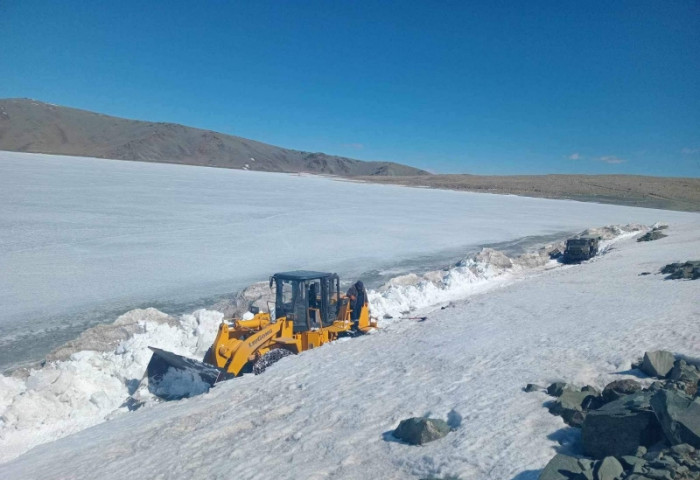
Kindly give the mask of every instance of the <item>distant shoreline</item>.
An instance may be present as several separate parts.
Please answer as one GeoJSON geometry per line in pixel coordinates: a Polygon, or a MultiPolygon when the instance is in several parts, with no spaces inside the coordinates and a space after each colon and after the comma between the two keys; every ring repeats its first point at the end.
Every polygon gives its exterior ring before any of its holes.
{"type": "Polygon", "coordinates": [[[280,171],[257,168],[246,169],[220,165],[204,165],[193,162],[169,160],[117,159],[84,155],[28,152],[18,152],[0,149],[10,153],[31,153],[37,155],[64,156],[93,159],[228,169],[257,172],[320,176],[344,181],[407,186],[407,187],[462,191],[477,193],[506,194],[529,197],[568,200],[677,211],[700,212],[700,178],[639,176],[635,175],[594,175],[572,174],[487,176],[461,174],[451,174],[404,176],[350,176],[314,171],[280,171]]]}
{"type": "Polygon", "coordinates": [[[400,177],[351,177],[347,180],[425,188],[499,194],[510,194],[529,197],[571,200],[658,209],[693,212],[700,212],[700,178],[655,177],[627,175],[543,175],[521,176],[485,176],[451,174],[443,175],[400,177]]]}

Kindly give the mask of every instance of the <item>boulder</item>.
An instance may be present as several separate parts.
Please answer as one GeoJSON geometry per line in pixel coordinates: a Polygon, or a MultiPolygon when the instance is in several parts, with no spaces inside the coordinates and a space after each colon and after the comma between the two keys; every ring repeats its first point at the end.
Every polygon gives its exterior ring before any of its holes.
{"type": "Polygon", "coordinates": [[[660,350],[659,351],[645,352],[644,358],[640,369],[649,376],[663,378],[671,371],[674,366],[675,358],[671,352],[660,350]]]}
{"type": "Polygon", "coordinates": [[[587,385],[581,388],[581,392],[586,392],[594,394],[597,397],[601,395],[601,394],[600,390],[595,387],[590,385],[587,385]]]}
{"type": "Polygon", "coordinates": [[[663,438],[661,427],[650,405],[651,392],[639,392],[608,403],[596,410],[589,411],[585,418],[582,428],[583,451],[585,455],[600,459],[609,456],[635,455],[639,446],[650,446],[663,438]]]}
{"type": "Polygon", "coordinates": [[[411,445],[421,445],[441,438],[447,435],[450,431],[450,426],[444,421],[439,419],[414,417],[407,419],[401,421],[398,427],[394,430],[393,435],[397,438],[411,445]]]}
{"type": "Polygon", "coordinates": [[[668,237],[664,233],[657,229],[653,229],[637,239],[637,242],[654,241],[663,238],[668,237]]]}
{"type": "Polygon", "coordinates": [[[638,391],[642,388],[640,383],[634,380],[628,379],[621,380],[617,380],[610,383],[603,389],[602,396],[603,402],[608,403],[627,395],[632,394],[638,391]]]}
{"type": "Polygon", "coordinates": [[[563,392],[559,397],[549,408],[550,413],[561,416],[566,423],[571,426],[580,427],[585,419],[586,413],[589,409],[597,407],[600,398],[596,391],[577,391],[566,387],[563,392]]]}
{"type": "Polygon", "coordinates": [[[674,364],[673,368],[668,376],[672,380],[682,382],[686,384],[685,392],[691,395],[696,395],[698,388],[698,384],[700,381],[700,372],[696,366],[687,364],[684,359],[677,359],[674,364]]]}
{"type": "Polygon", "coordinates": [[[566,383],[562,382],[554,382],[547,387],[547,393],[552,396],[559,397],[563,392],[567,385],[566,383]]]}
{"type": "Polygon", "coordinates": [[[651,397],[650,404],[660,424],[666,438],[671,445],[686,443],[696,448],[700,448],[700,398],[694,398],[674,390],[660,390],[651,397]]]}
{"type": "Polygon", "coordinates": [[[529,383],[526,386],[523,390],[526,392],[533,392],[542,390],[542,387],[538,385],[529,383]]]}
{"type": "Polygon", "coordinates": [[[598,464],[595,470],[595,475],[598,480],[617,480],[621,479],[624,473],[624,469],[618,460],[612,456],[607,456],[598,464]]]}
{"type": "Polygon", "coordinates": [[[695,448],[692,446],[688,444],[679,444],[671,447],[671,451],[675,454],[678,455],[691,454],[695,452],[695,448]]]}
{"type": "Polygon", "coordinates": [[[620,458],[622,465],[626,468],[624,469],[633,473],[642,473],[643,469],[646,465],[646,460],[643,459],[636,456],[623,456],[620,458]]]}
{"type": "Polygon", "coordinates": [[[552,458],[540,474],[538,480],[568,480],[574,478],[593,479],[593,471],[591,462],[582,462],[578,459],[574,457],[562,454],[558,454],[552,458]]]}
{"type": "Polygon", "coordinates": [[[700,261],[688,261],[684,263],[674,263],[666,265],[661,269],[661,273],[667,275],[666,279],[685,279],[694,280],[700,278],[700,261]]]}

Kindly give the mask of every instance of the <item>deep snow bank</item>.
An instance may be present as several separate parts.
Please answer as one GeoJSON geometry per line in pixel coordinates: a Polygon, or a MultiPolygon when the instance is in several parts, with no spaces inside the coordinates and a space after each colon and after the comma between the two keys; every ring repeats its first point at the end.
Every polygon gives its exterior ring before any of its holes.
{"type": "MultiPolygon", "coordinates": [[[[441,270],[428,272],[422,275],[410,274],[396,277],[377,290],[369,292],[372,313],[385,321],[440,304],[448,303],[475,294],[497,288],[525,275],[561,266],[558,262],[550,260],[550,254],[555,250],[564,251],[564,241],[545,245],[535,251],[510,258],[500,251],[486,248],[477,255],[463,259],[455,266],[441,270]]],[[[632,224],[621,226],[616,225],[586,229],[581,235],[601,236],[600,254],[604,254],[615,242],[638,234],[649,229],[643,225],[632,224]]]]}
{"type": "Polygon", "coordinates": [[[0,462],[9,460],[38,444],[48,442],[99,423],[120,412],[129,411],[124,404],[130,394],[147,395],[147,390],[138,387],[152,353],[147,346],[153,345],[190,357],[201,358],[214,340],[214,335],[223,315],[218,312],[202,310],[175,319],[155,309],[150,308],[143,310],[133,310],[119,317],[113,325],[96,327],[86,332],[78,339],[57,350],[51,357],[63,359],[46,362],[45,367],[17,372],[12,376],[0,376],[0,462]],[[123,332],[130,332],[115,346],[109,340],[123,332]]]}
{"type": "MultiPolygon", "coordinates": [[[[130,311],[118,318],[113,324],[94,327],[52,353],[44,367],[16,373],[13,377],[0,377],[0,462],[8,461],[36,445],[54,440],[86,428],[128,411],[125,402],[130,395],[146,403],[147,407],[157,404],[141,381],[151,356],[150,345],[200,360],[213,341],[223,314],[217,311],[197,310],[192,314],[174,318],[153,308],[130,311]]],[[[548,256],[552,250],[563,247],[563,243],[554,243],[514,258],[492,249],[484,249],[477,255],[464,259],[452,267],[419,275],[412,274],[396,277],[380,288],[369,292],[372,315],[377,316],[384,325],[396,322],[404,315],[427,310],[508,284],[516,280],[549,269],[563,267],[548,256]]],[[[601,251],[605,251],[616,241],[646,230],[641,224],[590,229],[584,233],[603,236],[601,251]]],[[[198,394],[207,390],[207,386],[174,372],[172,377],[163,379],[169,390],[198,394]]],[[[260,295],[259,288],[255,287],[255,294],[260,295]]]]}

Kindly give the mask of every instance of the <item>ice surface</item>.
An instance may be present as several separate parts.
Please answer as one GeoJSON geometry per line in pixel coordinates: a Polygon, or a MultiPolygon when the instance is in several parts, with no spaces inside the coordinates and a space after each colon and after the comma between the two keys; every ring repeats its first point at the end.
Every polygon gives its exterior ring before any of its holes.
{"type": "Polygon", "coordinates": [[[527,237],[577,231],[591,225],[690,221],[692,214],[564,201],[352,183],[318,177],[19,153],[0,151],[0,369],[42,358],[48,351],[77,336],[90,325],[111,321],[123,312],[139,306],[154,306],[169,313],[186,312],[210,304],[205,298],[236,291],[275,272],[302,268],[339,272],[342,278],[371,277],[377,272],[406,273],[411,259],[422,257],[434,267],[482,246],[527,237]]]}
{"type": "MultiPolygon", "coordinates": [[[[394,319],[374,334],[330,345],[281,360],[259,376],[246,376],[219,385],[205,395],[167,404],[149,404],[135,412],[109,415],[110,421],[42,446],[0,466],[1,479],[47,478],[123,478],[125,472],[138,478],[419,478],[454,475],[464,480],[534,478],[559,448],[566,453],[578,439],[576,432],[542,406],[549,398],[543,393],[524,393],[524,384],[563,380],[600,387],[613,380],[629,377],[630,364],[646,350],[662,348],[693,357],[700,351],[698,282],[665,280],[658,274],[639,276],[673,260],[700,257],[700,217],[690,224],[669,226],[669,237],[655,242],[637,243],[630,233],[607,242],[604,254],[580,265],[564,266],[547,262],[519,268],[519,261],[489,250],[454,267],[509,279],[486,293],[465,289],[465,298],[423,309],[425,322],[394,319]],[[389,433],[404,418],[423,415],[462,418],[460,427],[443,439],[418,448],[395,442],[389,433]],[[489,273],[488,265],[499,265],[489,273]]],[[[72,397],[62,394],[84,383],[99,385],[87,400],[71,406],[81,412],[109,405],[109,378],[91,378],[109,366],[102,364],[93,371],[62,378],[64,372],[83,369],[104,357],[83,352],[71,361],[25,381],[4,377],[0,398],[28,402],[20,419],[3,405],[2,419],[16,424],[3,426],[2,453],[11,445],[22,442],[33,424],[31,439],[45,434],[41,421],[52,415],[44,410],[70,411],[60,403],[72,397]],[[40,400],[26,393],[43,385],[56,390],[40,400]],[[41,411],[41,401],[55,401],[41,411]]],[[[202,351],[192,331],[204,332],[221,317],[202,311],[171,326],[168,321],[144,323],[144,329],[164,329],[153,334],[167,341],[173,349],[202,351]]],[[[397,280],[385,290],[408,288],[421,277],[416,275],[397,280]]],[[[131,358],[139,349],[125,342],[114,352],[131,358]]],[[[64,424],[68,428],[80,422],[81,415],[69,415],[64,424]]],[[[146,332],[133,336],[131,343],[150,337],[146,332]]],[[[450,285],[430,276],[438,289],[450,285]]],[[[160,318],[151,310],[150,319],[160,318]]]]}

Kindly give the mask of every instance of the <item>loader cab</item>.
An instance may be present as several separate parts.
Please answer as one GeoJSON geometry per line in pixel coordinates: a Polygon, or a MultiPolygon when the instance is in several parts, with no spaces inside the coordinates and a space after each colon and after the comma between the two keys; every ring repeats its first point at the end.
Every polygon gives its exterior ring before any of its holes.
{"type": "Polygon", "coordinates": [[[295,333],[311,330],[328,326],[336,319],[339,305],[340,293],[338,274],[309,271],[292,271],[274,274],[270,279],[270,287],[274,286],[276,290],[275,303],[275,315],[277,319],[284,317],[292,319],[295,333]]]}

